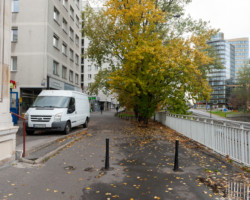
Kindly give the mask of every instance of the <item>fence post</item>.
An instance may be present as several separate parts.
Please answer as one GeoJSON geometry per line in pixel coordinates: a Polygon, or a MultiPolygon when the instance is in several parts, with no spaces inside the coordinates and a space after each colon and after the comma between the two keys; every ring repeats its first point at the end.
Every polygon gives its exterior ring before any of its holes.
{"type": "Polygon", "coordinates": [[[223,124],[224,127],[222,128],[224,129],[223,132],[224,136],[223,134],[224,142],[223,146],[224,144],[224,153],[225,155],[229,155],[228,146],[228,141],[227,143],[228,139],[228,133],[227,124],[225,121],[223,124]]]}
{"type": "Polygon", "coordinates": [[[214,152],[215,147],[214,143],[215,145],[214,136],[214,123],[212,119],[211,122],[211,131],[212,129],[211,134],[211,146],[214,152]]]}
{"type": "Polygon", "coordinates": [[[203,122],[204,124],[204,132],[203,145],[206,145],[207,129],[207,121],[205,118],[203,122]]]}
{"type": "Polygon", "coordinates": [[[245,147],[244,142],[244,128],[243,124],[240,125],[241,133],[241,140],[240,145],[241,143],[241,160],[243,163],[247,163],[245,161],[245,154],[244,145],[245,147]]]}

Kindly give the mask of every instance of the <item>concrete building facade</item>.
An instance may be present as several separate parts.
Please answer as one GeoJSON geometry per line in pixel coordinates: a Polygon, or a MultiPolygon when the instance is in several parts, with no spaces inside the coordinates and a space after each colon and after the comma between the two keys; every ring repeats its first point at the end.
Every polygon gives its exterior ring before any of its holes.
{"type": "MultiPolygon", "coordinates": [[[[102,69],[108,68],[110,67],[108,63],[104,63],[100,66],[96,63],[89,59],[85,57],[82,57],[81,62],[81,87],[84,92],[89,93],[89,89],[91,85],[95,80],[95,77],[98,72],[102,69]]],[[[100,107],[100,105],[103,105],[105,110],[112,109],[110,108],[115,108],[119,103],[116,98],[116,94],[105,94],[101,91],[99,91],[97,95],[93,95],[89,94],[90,95],[89,100],[90,98],[91,107],[93,111],[99,111],[100,107]]],[[[83,37],[81,42],[82,46],[82,47],[81,51],[83,56],[85,50],[87,50],[90,41],[87,37],[83,37]]],[[[91,6],[88,0],[83,0],[82,3],[82,7],[83,11],[84,9],[87,5],[91,6]]],[[[98,8],[94,8],[97,10],[98,12],[98,8]]]]}
{"type": "Polygon", "coordinates": [[[1,0],[0,3],[0,165],[1,165],[7,162],[15,159],[16,143],[16,134],[18,127],[14,127],[12,121],[10,110],[10,67],[11,59],[10,61],[11,53],[10,37],[11,33],[11,1],[7,0],[1,0]]]}
{"type": "MultiPolygon", "coordinates": [[[[96,74],[102,69],[109,68],[109,64],[108,63],[104,63],[100,66],[96,63],[87,58],[83,60],[82,59],[81,70],[81,86],[83,91],[87,93],[89,93],[89,89],[93,83],[94,83],[96,74]]],[[[101,103],[103,105],[105,110],[108,110],[115,107],[118,103],[118,102],[115,95],[113,94],[104,94],[101,90],[100,92],[99,90],[97,95],[88,94],[90,95],[89,100],[90,98],[91,107],[93,111],[99,111],[101,103]]],[[[83,49],[87,49],[89,42],[89,40],[85,37],[86,38],[82,38],[84,44],[83,49]]]]}
{"type": "Polygon", "coordinates": [[[42,89],[60,89],[81,91],[80,84],[81,34],[81,0],[28,0],[22,1],[16,0],[12,0],[12,16],[11,39],[11,80],[16,81],[16,89],[13,91],[18,91],[20,96],[20,114],[24,113],[33,102],[42,89]]]}

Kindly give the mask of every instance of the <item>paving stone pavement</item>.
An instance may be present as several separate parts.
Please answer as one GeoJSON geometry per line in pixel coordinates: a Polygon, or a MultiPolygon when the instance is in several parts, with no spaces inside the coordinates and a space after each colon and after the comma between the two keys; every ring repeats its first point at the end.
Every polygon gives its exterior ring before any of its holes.
{"type": "Polygon", "coordinates": [[[170,200],[175,199],[192,200],[223,199],[222,196],[227,192],[220,190],[219,183],[211,184],[208,178],[226,184],[233,177],[240,173],[244,177],[248,175],[239,168],[204,148],[178,135],[174,132],[158,124],[152,129],[152,135],[144,134],[144,129],[137,128],[133,122],[124,120],[114,116],[114,112],[105,112],[101,115],[100,113],[92,113],[91,120],[87,133],[81,136],[81,138],[66,147],[55,155],[50,157],[45,163],[34,165],[20,162],[9,167],[4,168],[0,170],[0,199],[37,200],[77,199],[84,200],[109,200],[113,199],[130,200],[150,200],[157,199],[170,200]],[[179,158],[179,171],[173,172],[175,143],[176,138],[180,139],[179,158]],[[104,170],[105,162],[106,137],[110,139],[110,170],[104,170]]]}

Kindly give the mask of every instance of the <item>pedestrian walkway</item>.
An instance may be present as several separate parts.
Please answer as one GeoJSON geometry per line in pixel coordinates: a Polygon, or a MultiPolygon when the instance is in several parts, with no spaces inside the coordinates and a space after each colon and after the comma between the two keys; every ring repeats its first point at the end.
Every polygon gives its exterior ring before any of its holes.
{"type": "MultiPolygon", "coordinates": [[[[33,135],[26,135],[26,132],[25,135],[25,158],[34,160],[37,158],[41,157],[65,144],[73,139],[75,139],[80,135],[78,134],[82,132],[86,129],[82,129],[82,126],[77,127],[73,128],[70,135],[64,135],[64,133],[58,132],[51,132],[47,131],[45,132],[41,132],[41,131],[33,135]]],[[[16,157],[17,161],[22,155],[24,150],[23,147],[23,121],[19,119],[17,126],[19,127],[18,131],[16,135],[16,150],[17,152],[16,157]]]]}
{"type": "Polygon", "coordinates": [[[148,200],[159,199],[170,200],[174,199],[193,200],[221,199],[229,193],[226,187],[233,177],[240,176],[239,182],[245,180],[247,173],[228,161],[224,160],[201,146],[179,135],[173,131],[157,123],[151,124],[149,129],[138,127],[136,123],[118,118],[114,116],[114,112],[105,112],[101,113],[92,113],[91,119],[87,133],[78,141],[66,147],[43,164],[33,165],[19,163],[10,167],[0,170],[0,199],[17,199],[21,200],[32,199],[40,200],[49,199],[58,200],[56,199],[109,200],[113,199],[130,200],[148,200]],[[180,140],[179,157],[179,171],[173,171],[176,139],[180,140]],[[109,138],[110,144],[110,166],[109,170],[104,170],[105,162],[106,138],[109,138]]]}

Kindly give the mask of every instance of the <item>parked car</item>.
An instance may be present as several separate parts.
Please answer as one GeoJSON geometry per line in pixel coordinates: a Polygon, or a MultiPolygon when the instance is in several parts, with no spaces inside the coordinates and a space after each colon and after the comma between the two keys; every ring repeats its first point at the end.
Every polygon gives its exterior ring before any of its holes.
{"type": "Polygon", "coordinates": [[[26,121],[26,134],[34,134],[35,131],[38,130],[61,131],[67,134],[71,131],[71,128],[76,126],[83,125],[83,127],[87,127],[90,119],[90,107],[88,97],[86,94],[74,91],[64,90],[43,90],[38,96],[32,106],[28,110],[25,115],[26,121]]]}

